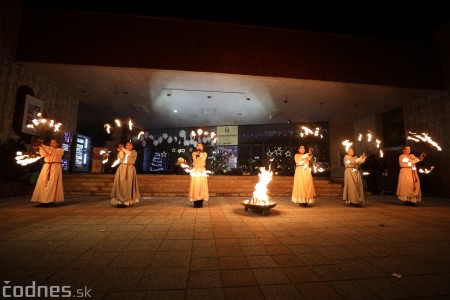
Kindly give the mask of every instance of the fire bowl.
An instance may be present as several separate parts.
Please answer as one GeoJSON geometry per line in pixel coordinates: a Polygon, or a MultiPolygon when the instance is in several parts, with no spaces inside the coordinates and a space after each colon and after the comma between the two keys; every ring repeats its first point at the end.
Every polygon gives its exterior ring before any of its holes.
{"type": "Polygon", "coordinates": [[[269,212],[269,210],[277,205],[277,202],[274,202],[270,201],[266,204],[263,204],[257,203],[251,200],[245,200],[241,202],[244,207],[246,212],[249,208],[253,210],[260,211],[261,211],[262,215],[266,216],[269,212]]]}

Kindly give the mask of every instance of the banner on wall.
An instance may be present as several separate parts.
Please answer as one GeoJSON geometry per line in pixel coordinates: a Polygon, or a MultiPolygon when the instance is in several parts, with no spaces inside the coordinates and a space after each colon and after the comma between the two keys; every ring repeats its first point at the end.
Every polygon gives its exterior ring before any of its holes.
{"type": "Polygon", "coordinates": [[[38,115],[39,113],[43,114],[44,103],[43,101],[31,96],[27,94],[25,102],[23,118],[22,123],[22,132],[25,133],[33,135],[38,135],[37,129],[36,127],[32,128],[27,127],[28,124],[32,124],[32,120],[35,119],[39,119],[38,115]]]}
{"type": "Polygon", "coordinates": [[[218,126],[216,135],[217,139],[217,144],[220,145],[238,145],[238,126],[218,126]]]}

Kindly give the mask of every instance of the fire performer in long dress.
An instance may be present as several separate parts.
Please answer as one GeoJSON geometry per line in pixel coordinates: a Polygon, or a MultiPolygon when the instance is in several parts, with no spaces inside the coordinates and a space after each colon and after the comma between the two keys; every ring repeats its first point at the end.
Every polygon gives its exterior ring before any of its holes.
{"type": "Polygon", "coordinates": [[[359,169],[359,165],[364,163],[366,159],[366,155],[364,152],[360,157],[354,156],[354,152],[353,148],[348,148],[347,153],[344,158],[345,171],[344,174],[344,183],[343,200],[345,200],[347,205],[354,206],[360,206],[364,204],[364,192],[362,179],[361,174],[359,169]]]}
{"type": "Polygon", "coordinates": [[[194,208],[199,208],[203,207],[203,200],[208,201],[209,196],[207,174],[205,166],[206,165],[207,153],[203,152],[203,144],[197,144],[197,151],[192,153],[193,163],[193,168],[190,173],[191,177],[190,182],[190,188],[189,195],[190,201],[194,201],[194,208]]]}
{"type": "Polygon", "coordinates": [[[399,200],[404,201],[405,204],[417,205],[417,203],[421,202],[421,193],[420,182],[416,168],[416,164],[424,159],[426,155],[423,152],[418,158],[412,154],[410,154],[411,150],[409,146],[404,146],[402,149],[403,155],[402,153],[399,157],[400,170],[399,174],[397,190],[396,194],[399,200]]]}
{"type": "Polygon", "coordinates": [[[295,154],[294,158],[296,165],[292,195],[291,201],[299,204],[299,206],[307,207],[313,203],[314,203],[315,190],[314,188],[313,179],[311,174],[310,161],[313,157],[313,148],[309,148],[309,152],[305,154],[305,147],[301,145],[298,149],[299,153],[295,154]]]}
{"type": "Polygon", "coordinates": [[[34,149],[39,149],[39,153],[44,159],[44,164],[39,175],[32,197],[31,201],[41,203],[37,206],[45,206],[54,205],[55,202],[60,202],[64,201],[64,196],[62,178],[62,172],[61,161],[64,154],[64,149],[59,148],[59,144],[56,139],[52,139],[49,146],[43,144],[41,140],[38,140],[33,146],[34,149]]]}
{"type": "Polygon", "coordinates": [[[137,157],[137,152],[133,150],[133,146],[131,142],[128,142],[125,147],[121,143],[117,149],[118,153],[118,157],[120,164],[116,172],[111,195],[111,204],[116,205],[119,207],[127,207],[132,204],[139,202],[140,195],[137,180],[136,170],[134,165],[137,157]]]}

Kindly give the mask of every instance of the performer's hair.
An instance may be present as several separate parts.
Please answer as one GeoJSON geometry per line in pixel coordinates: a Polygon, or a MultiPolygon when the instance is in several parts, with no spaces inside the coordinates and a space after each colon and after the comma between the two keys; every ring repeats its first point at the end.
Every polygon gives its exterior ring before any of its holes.
{"type": "Polygon", "coordinates": [[[51,140],[55,140],[59,146],[60,144],[61,146],[61,140],[59,138],[55,137],[51,137],[49,140],[50,143],[51,140]]]}
{"type": "Polygon", "coordinates": [[[411,147],[407,145],[403,145],[402,147],[402,151],[403,150],[408,147],[411,147]]]}

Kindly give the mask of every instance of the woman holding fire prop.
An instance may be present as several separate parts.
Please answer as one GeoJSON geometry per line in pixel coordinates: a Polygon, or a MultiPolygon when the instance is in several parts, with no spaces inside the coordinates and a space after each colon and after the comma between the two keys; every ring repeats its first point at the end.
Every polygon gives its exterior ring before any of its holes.
{"type": "Polygon", "coordinates": [[[193,164],[193,168],[190,172],[191,177],[190,182],[190,186],[189,195],[190,201],[194,202],[194,208],[199,208],[203,207],[203,200],[208,201],[209,196],[207,175],[205,167],[207,157],[207,153],[203,152],[203,144],[198,143],[197,146],[197,152],[192,152],[193,164]]]}
{"type": "Polygon", "coordinates": [[[345,166],[344,177],[344,183],[343,200],[345,200],[347,205],[354,206],[360,206],[364,204],[364,192],[362,179],[361,174],[359,169],[359,165],[364,163],[366,159],[366,155],[364,152],[360,157],[354,156],[354,150],[350,147],[347,152],[343,160],[345,166]]]}
{"type": "Polygon", "coordinates": [[[419,157],[413,155],[409,146],[405,146],[401,149],[403,153],[399,156],[400,171],[399,174],[397,190],[396,194],[399,200],[403,201],[405,204],[416,205],[421,201],[421,193],[420,182],[418,174],[416,168],[416,163],[420,162],[425,158],[426,154],[422,152],[419,157]]]}
{"type": "Polygon", "coordinates": [[[137,157],[137,152],[133,150],[133,146],[131,142],[128,142],[125,147],[121,143],[117,149],[118,153],[118,159],[120,164],[116,172],[111,195],[111,204],[116,205],[119,207],[127,207],[132,204],[139,202],[140,195],[137,180],[136,170],[134,165],[137,157]]]}
{"type": "Polygon", "coordinates": [[[45,206],[54,205],[55,202],[60,202],[64,201],[64,197],[62,179],[62,172],[61,161],[64,154],[64,149],[59,148],[59,144],[56,139],[51,139],[49,146],[43,144],[41,140],[37,140],[33,147],[35,149],[39,149],[39,153],[44,159],[44,164],[38,178],[35,189],[33,193],[31,201],[34,202],[39,202],[38,206],[45,206]]]}
{"type": "Polygon", "coordinates": [[[293,189],[291,201],[299,204],[299,206],[308,207],[308,203],[310,206],[314,201],[315,192],[312,175],[311,174],[310,161],[313,157],[313,148],[309,148],[309,152],[305,154],[305,146],[300,146],[298,150],[299,154],[295,154],[294,158],[296,165],[293,189]]]}

